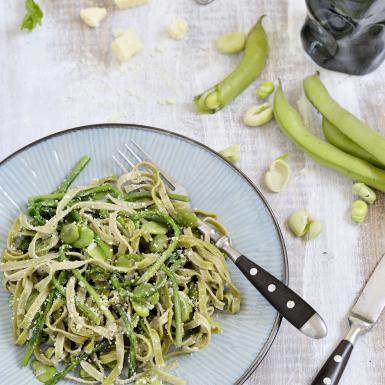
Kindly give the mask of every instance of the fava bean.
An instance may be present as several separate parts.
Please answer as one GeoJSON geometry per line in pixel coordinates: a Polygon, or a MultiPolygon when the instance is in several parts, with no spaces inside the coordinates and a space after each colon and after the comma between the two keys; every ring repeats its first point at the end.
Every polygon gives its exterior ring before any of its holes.
{"type": "Polygon", "coordinates": [[[290,169],[288,164],[282,159],[275,159],[271,164],[268,171],[265,174],[265,183],[269,190],[273,192],[280,192],[287,184],[289,180],[290,176],[290,169]]]}
{"type": "Polygon", "coordinates": [[[263,103],[265,104],[250,107],[245,113],[243,119],[244,124],[250,127],[254,127],[261,126],[271,121],[273,117],[273,110],[272,106],[268,103],[263,103]]]}
{"type": "Polygon", "coordinates": [[[329,143],[346,152],[357,157],[365,160],[379,168],[384,166],[372,155],[357,144],[344,134],[336,127],[332,124],[325,118],[323,118],[322,123],[322,127],[325,137],[329,143]]]}
{"type": "Polygon", "coordinates": [[[304,236],[307,230],[308,223],[311,216],[310,215],[307,211],[303,209],[300,209],[292,213],[288,219],[288,226],[291,231],[298,237],[300,237],[304,236]]]}
{"type": "Polygon", "coordinates": [[[290,215],[288,219],[288,226],[291,231],[298,237],[302,237],[306,235],[309,240],[316,238],[321,233],[322,229],[322,225],[320,221],[313,218],[307,210],[303,209],[299,209],[290,215]]]}
{"type": "Polygon", "coordinates": [[[357,200],[353,202],[351,212],[351,219],[358,223],[361,223],[366,219],[368,211],[368,207],[367,203],[362,200],[357,200]]]}
{"type": "Polygon", "coordinates": [[[236,69],[222,81],[193,99],[199,113],[215,113],[227,105],[237,96],[245,90],[258,76],[264,68],[268,50],[268,45],[266,33],[262,25],[263,15],[248,34],[246,42],[244,56],[236,69]]]}
{"type": "Polygon", "coordinates": [[[362,160],[344,152],[332,145],[323,141],[307,130],[299,113],[287,102],[283,93],[281,83],[275,93],[274,102],[274,112],[276,120],[281,128],[295,144],[316,161],[326,167],[336,170],[355,181],[359,181],[385,192],[385,171],[377,168],[366,161],[362,160]]]}
{"type": "Polygon", "coordinates": [[[227,160],[232,163],[236,163],[239,159],[240,155],[240,145],[238,144],[234,144],[218,152],[221,155],[227,160]]]}
{"type": "Polygon", "coordinates": [[[359,196],[361,199],[370,204],[374,203],[376,199],[376,193],[370,188],[363,183],[355,183],[352,188],[352,193],[359,196]]]}
{"type": "Polygon", "coordinates": [[[385,138],[376,131],[367,125],[351,113],[339,105],[330,95],[322,82],[318,73],[308,77],[304,81],[304,88],[306,96],[316,109],[331,123],[350,139],[372,155],[385,167],[385,138]]]}
{"type": "Polygon", "coordinates": [[[243,32],[232,32],[221,35],[216,41],[217,50],[221,53],[228,54],[237,53],[241,51],[245,48],[246,40],[247,35],[243,32]]]}
{"type": "Polygon", "coordinates": [[[261,85],[255,91],[256,96],[263,100],[268,98],[274,91],[275,90],[275,86],[273,82],[269,81],[259,84],[261,85]]]}

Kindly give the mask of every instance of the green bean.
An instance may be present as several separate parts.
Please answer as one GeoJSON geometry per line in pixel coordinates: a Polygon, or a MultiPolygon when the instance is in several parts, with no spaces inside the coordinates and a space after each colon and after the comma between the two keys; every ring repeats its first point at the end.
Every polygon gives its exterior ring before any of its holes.
{"type": "MultiPolygon", "coordinates": [[[[95,312],[87,305],[85,303],[78,301],[75,297],[75,304],[79,311],[81,313],[84,315],[96,325],[100,325],[101,321],[101,317],[95,312]]],[[[53,283],[57,291],[64,297],[66,297],[66,293],[64,288],[63,286],[59,284],[58,280],[55,279],[57,278],[53,278],[53,283]]]]}
{"type": "Polygon", "coordinates": [[[379,168],[383,168],[383,165],[372,155],[357,144],[344,134],[335,126],[331,123],[324,117],[322,121],[322,126],[324,134],[328,142],[339,148],[339,149],[357,157],[365,160],[379,168]]]}
{"type": "Polygon", "coordinates": [[[323,141],[308,131],[305,126],[300,115],[286,100],[282,90],[282,85],[280,84],[275,95],[274,102],[274,109],[275,117],[281,128],[295,144],[316,161],[326,167],[333,169],[354,180],[359,181],[385,192],[385,171],[377,168],[365,161],[344,152],[332,145],[323,141]]]}
{"type": "Polygon", "coordinates": [[[56,385],[60,381],[64,379],[67,375],[78,367],[82,361],[86,360],[87,358],[91,357],[95,354],[100,353],[106,350],[112,343],[108,341],[103,341],[96,345],[95,348],[89,353],[83,353],[79,356],[72,360],[61,372],[57,373],[49,380],[44,385],[56,385]]]}
{"type": "Polygon", "coordinates": [[[381,164],[385,166],[385,138],[352,114],[338,104],[330,95],[320,79],[319,73],[308,77],[304,81],[304,88],[306,96],[316,109],[331,123],[346,136],[365,150],[378,160],[381,164]]]}
{"type": "Polygon", "coordinates": [[[115,318],[109,310],[106,304],[104,304],[97,292],[95,290],[89,283],[81,274],[78,270],[74,269],[72,273],[78,281],[83,283],[86,289],[89,294],[93,299],[105,316],[108,321],[111,322],[115,322],[115,318]]]}
{"type": "Polygon", "coordinates": [[[153,265],[151,265],[137,281],[136,284],[144,283],[151,279],[167,260],[171,255],[177,246],[179,240],[180,232],[179,228],[175,222],[169,215],[161,213],[152,209],[147,211],[143,211],[136,214],[134,219],[138,220],[142,218],[150,220],[153,219],[157,219],[170,226],[174,232],[174,234],[168,247],[163,253],[156,261],[153,265]]]}
{"type": "Polygon", "coordinates": [[[128,376],[129,377],[135,373],[136,367],[136,361],[137,341],[136,334],[135,334],[133,326],[128,317],[126,312],[124,310],[121,305],[116,305],[115,307],[118,313],[122,319],[125,326],[127,335],[129,339],[130,343],[129,369],[128,376]]]}
{"type": "Polygon", "coordinates": [[[182,345],[183,332],[182,315],[181,306],[181,302],[178,284],[176,280],[175,276],[167,267],[163,266],[162,269],[168,277],[171,283],[173,291],[174,310],[175,318],[175,345],[178,347],[182,345]]]}
{"type": "MultiPolygon", "coordinates": [[[[125,195],[124,200],[129,201],[146,198],[152,198],[152,194],[148,191],[143,191],[145,192],[133,192],[129,194],[125,195]]],[[[188,202],[191,200],[188,196],[184,195],[169,193],[168,196],[171,200],[175,200],[179,201],[188,202]]]]}
{"type": "MultiPolygon", "coordinates": [[[[27,343],[26,350],[23,358],[21,364],[22,367],[25,367],[28,363],[35,349],[38,345],[40,341],[41,336],[47,315],[50,309],[58,294],[57,290],[53,289],[50,292],[42,307],[42,310],[39,314],[34,327],[32,334],[27,343]]],[[[61,271],[58,277],[58,281],[62,286],[66,280],[67,276],[66,271],[61,271]]]]}
{"type": "Polygon", "coordinates": [[[90,160],[90,156],[86,155],[81,158],[81,159],[70,172],[63,182],[62,183],[55,192],[56,193],[62,193],[66,192],[72,183],[75,179],[85,167],[90,160]]]}
{"type": "Polygon", "coordinates": [[[245,90],[258,76],[264,68],[268,52],[268,43],[266,33],[262,25],[262,20],[264,16],[261,16],[250,31],[247,38],[244,55],[236,69],[223,80],[208,90],[194,98],[198,113],[215,113],[227,105],[237,96],[245,90]]]}

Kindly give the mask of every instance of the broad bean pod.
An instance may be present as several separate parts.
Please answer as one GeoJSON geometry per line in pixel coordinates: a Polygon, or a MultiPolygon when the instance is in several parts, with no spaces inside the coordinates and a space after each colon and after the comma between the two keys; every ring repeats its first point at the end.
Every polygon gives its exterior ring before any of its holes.
{"type": "Polygon", "coordinates": [[[274,98],[274,113],[277,121],[282,130],[295,144],[316,161],[322,165],[337,171],[353,180],[362,182],[381,191],[385,192],[385,171],[378,168],[372,165],[366,161],[355,157],[342,151],[336,147],[320,139],[307,130],[300,115],[286,100],[280,83],[274,98]]]}

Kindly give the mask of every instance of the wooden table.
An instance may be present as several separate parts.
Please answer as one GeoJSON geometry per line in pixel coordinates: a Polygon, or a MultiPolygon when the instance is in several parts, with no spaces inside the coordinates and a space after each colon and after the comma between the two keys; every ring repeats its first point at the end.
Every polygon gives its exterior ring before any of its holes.
{"type": "MultiPolygon", "coordinates": [[[[261,365],[248,381],[247,385],[308,385],[319,367],[347,328],[346,315],[360,289],[385,249],[384,199],[382,195],[370,210],[369,219],[359,226],[348,219],[352,200],[351,181],[321,167],[295,148],[274,122],[263,127],[254,129],[245,127],[241,121],[243,112],[256,101],[253,96],[255,84],[226,109],[214,115],[202,116],[196,114],[191,101],[192,97],[223,77],[238,61],[237,56],[224,56],[216,52],[213,43],[217,36],[227,31],[248,30],[259,15],[266,14],[265,24],[270,40],[271,52],[268,64],[260,80],[283,80],[291,102],[299,108],[310,128],[320,134],[320,119],[304,98],[301,83],[304,76],[313,73],[317,68],[303,52],[299,36],[305,13],[304,1],[260,0],[218,0],[206,7],[198,6],[191,0],[150,0],[152,5],[124,11],[113,8],[112,1],[105,1],[109,14],[98,30],[90,29],[79,21],[79,10],[91,1],[46,1],[43,26],[30,34],[18,31],[23,10],[23,0],[1,2],[0,53],[0,98],[0,158],[45,135],[68,128],[92,123],[121,122],[158,126],[187,135],[217,149],[236,143],[241,143],[242,154],[239,166],[265,193],[283,229],[289,257],[291,287],[298,291],[323,314],[329,327],[329,336],[321,341],[312,341],[301,335],[284,321],[274,345],[261,365]],[[144,51],[119,70],[111,55],[110,48],[113,31],[134,27],[144,41],[144,51]],[[324,231],[316,241],[308,242],[293,238],[283,224],[292,210],[305,207],[324,223],[324,231]],[[293,176],[286,190],[279,194],[268,194],[260,179],[271,160],[287,151],[293,176]],[[189,21],[190,29],[187,39],[179,42],[170,40],[163,33],[173,15],[182,15],[189,21]]],[[[346,107],[377,128],[385,125],[383,106],[385,102],[385,66],[363,78],[322,71],[322,76],[333,95],[346,107]]],[[[340,385],[364,384],[380,385],[385,383],[385,316],[359,343],[340,385]]]]}

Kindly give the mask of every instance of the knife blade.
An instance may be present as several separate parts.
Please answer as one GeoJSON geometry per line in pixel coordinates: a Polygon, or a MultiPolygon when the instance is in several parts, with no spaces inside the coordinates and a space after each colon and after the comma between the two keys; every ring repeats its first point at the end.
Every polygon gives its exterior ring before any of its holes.
{"type": "Polygon", "coordinates": [[[385,306],[385,255],[383,255],[363,289],[356,302],[351,309],[349,316],[350,330],[331,355],[319,372],[312,384],[313,385],[337,385],[345,369],[351,354],[353,350],[354,344],[359,336],[372,328],[380,316],[385,306]]]}
{"type": "Polygon", "coordinates": [[[357,301],[351,310],[351,317],[357,317],[372,325],[375,323],[380,316],[385,306],[385,254],[381,259],[371,276],[366,284],[357,301]]]}

